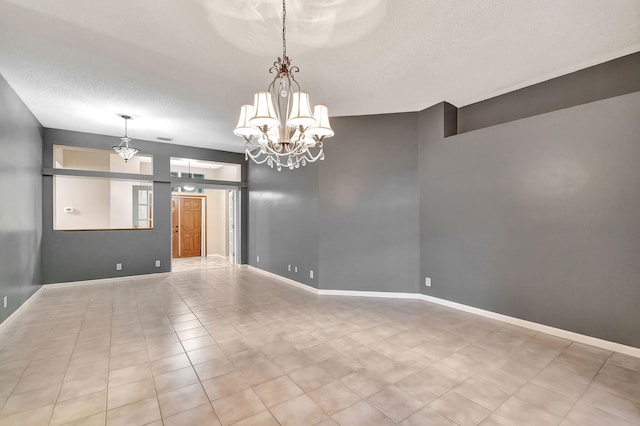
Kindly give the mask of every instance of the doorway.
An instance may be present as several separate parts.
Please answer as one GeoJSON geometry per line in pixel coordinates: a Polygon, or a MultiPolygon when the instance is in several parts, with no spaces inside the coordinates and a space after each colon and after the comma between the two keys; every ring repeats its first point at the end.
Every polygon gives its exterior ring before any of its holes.
{"type": "Polygon", "coordinates": [[[206,235],[206,220],[204,220],[204,214],[206,211],[206,197],[202,196],[172,196],[172,258],[197,257],[202,256],[203,251],[206,252],[206,239],[203,243],[203,235],[206,235]]]}
{"type": "Polygon", "coordinates": [[[237,263],[238,235],[237,223],[238,207],[237,189],[200,185],[196,188],[193,186],[172,188],[172,271],[181,271],[207,269],[233,266],[237,263]]]}

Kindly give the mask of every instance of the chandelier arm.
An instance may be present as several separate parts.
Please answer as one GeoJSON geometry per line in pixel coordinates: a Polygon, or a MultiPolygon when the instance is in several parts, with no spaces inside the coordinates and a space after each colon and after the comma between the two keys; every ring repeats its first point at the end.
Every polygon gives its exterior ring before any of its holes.
{"type": "Polygon", "coordinates": [[[323,155],[323,147],[321,142],[317,147],[319,148],[317,155],[313,156],[310,150],[307,150],[307,153],[309,157],[307,157],[307,161],[312,162],[314,162],[321,158],[323,155]]]}
{"type": "Polygon", "coordinates": [[[256,155],[253,154],[249,151],[245,151],[245,154],[249,156],[256,164],[262,164],[268,160],[268,156],[265,156],[265,158],[261,160],[260,161],[260,156],[263,154],[259,151],[256,155]]]}

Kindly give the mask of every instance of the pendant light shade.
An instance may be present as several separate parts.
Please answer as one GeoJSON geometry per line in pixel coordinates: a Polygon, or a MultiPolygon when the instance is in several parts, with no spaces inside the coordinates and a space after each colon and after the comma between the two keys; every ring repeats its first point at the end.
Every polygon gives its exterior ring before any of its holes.
{"type": "Polygon", "coordinates": [[[302,92],[294,92],[292,96],[292,106],[290,115],[287,121],[287,125],[298,128],[297,127],[301,126],[305,128],[315,123],[315,119],[312,114],[309,99],[309,94],[302,92]]]}
{"type": "Polygon", "coordinates": [[[306,131],[310,134],[320,137],[330,137],[334,136],[334,132],[330,124],[328,114],[328,110],[327,106],[323,105],[316,105],[314,108],[314,113],[315,123],[306,131]]]}
{"type": "Polygon", "coordinates": [[[266,126],[270,128],[278,125],[279,121],[275,111],[271,93],[267,92],[259,92],[254,95],[254,103],[253,107],[254,111],[254,115],[250,118],[249,123],[253,126],[260,127],[266,126]]]}
{"type": "Polygon", "coordinates": [[[260,130],[253,126],[249,124],[249,120],[253,117],[254,113],[254,109],[253,105],[243,105],[241,108],[240,116],[236,127],[233,133],[238,136],[255,136],[261,134],[260,130]]]}

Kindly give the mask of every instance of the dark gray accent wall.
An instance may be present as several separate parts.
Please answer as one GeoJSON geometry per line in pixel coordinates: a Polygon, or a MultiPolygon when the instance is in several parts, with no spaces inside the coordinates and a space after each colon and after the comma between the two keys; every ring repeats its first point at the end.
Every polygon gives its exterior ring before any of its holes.
{"type": "MultiPolygon", "coordinates": [[[[140,176],[141,180],[152,180],[154,188],[154,228],[149,230],[58,231],[53,231],[53,178],[49,175],[42,176],[43,194],[43,274],[45,283],[65,282],[164,272],[170,271],[171,259],[171,194],[170,157],[179,157],[242,164],[241,185],[246,185],[247,170],[244,155],[240,154],[136,139],[133,144],[144,153],[153,155],[154,172],[152,176],[140,176]],[[123,263],[123,271],[115,271],[115,263],[123,263]],[[155,260],[161,260],[161,268],[155,268],[155,260]]],[[[109,149],[119,140],[115,137],[53,129],[45,129],[42,157],[45,170],[51,170],[53,159],[53,145],[77,146],[102,149],[109,149]]],[[[246,263],[247,232],[241,228],[241,247],[239,263],[246,263]]],[[[247,205],[246,199],[241,209],[241,223],[246,225],[247,205]]],[[[246,190],[240,190],[241,201],[246,198],[246,190]]]]}
{"type": "Polygon", "coordinates": [[[0,158],[0,186],[4,192],[0,200],[0,323],[4,320],[27,300],[37,289],[41,282],[41,240],[42,236],[41,207],[41,172],[42,128],[39,123],[2,76],[0,76],[0,140],[1,153],[0,158]],[[3,299],[7,295],[8,307],[3,309],[3,299]]]}
{"type": "Polygon", "coordinates": [[[319,167],[320,217],[320,254],[321,288],[328,289],[402,292],[417,292],[417,273],[419,262],[419,223],[417,113],[335,118],[331,122],[337,136],[326,141],[326,157],[319,167]]]}
{"type": "Polygon", "coordinates": [[[458,134],[494,125],[600,100],[640,91],[640,52],[638,52],[555,78],[518,90],[460,108],[458,122],[458,134]]]}
{"type": "Polygon", "coordinates": [[[572,76],[485,103],[488,113],[476,122],[487,127],[497,115],[499,124],[456,135],[456,125],[469,112],[444,102],[417,113],[331,118],[337,136],[326,141],[326,159],[315,169],[276,174],[260,166],[250,166],[249,187],[251,202],[251,264],[255,264],[256,247],[268,261],[265,269],[306,283],[302,278],[285,273],[289,255],[278,250],[291,244],[313,263],[317,247],[320,282],[311,284],[322,289],[418,292],[479,308],[640,348],[640,269],[637,262],[640,251],[640,91],[632,92],[638,81],[638,54],[572,76]],[[313,207],[317,197],[317,229],[309,233],[279,233],[285,224],[281,216],[296,217],[293,228],[314,227],[313,207]],[[527,102],[537,103],[537,99],[553,100],[530,110],[527,102]],[[432,287],[424,287],[425,277],[431,277],[432,287]],[[579,94],[587,84],[595,90],[579,94]],[[622,75],[624,82],[609,83],[622,75]]]}
{"type": "Polygon", "coordinates": [[[284,169],[279,172],[265,164],[259,165],[249,163],[249,264],[256,267],[318,288],[319,278],[318,181],[318,163],[313,163],[295,170],[284,169]],[[310,278],[310,270],[314,270],[314,278],[310,278]],[[287,269],[291,264],[291,272],[287,269]]]}
{"type": "MultiPolygon", "coordinates": [[[[637,92],[451,137],[443,138],[432,132],[421,133],[420,145],[421,219],[421,281],[426,275],[432,278],[432,288],[422,287],[424,293],[499,313],[625,344],[640,347],[640,270],[638,259],[640,251],[640,122],[640,92],[637,92]]],[[[439,126],[442,115],[439,110],[430,109],[421,114],[421,128],[439,126]]]]}

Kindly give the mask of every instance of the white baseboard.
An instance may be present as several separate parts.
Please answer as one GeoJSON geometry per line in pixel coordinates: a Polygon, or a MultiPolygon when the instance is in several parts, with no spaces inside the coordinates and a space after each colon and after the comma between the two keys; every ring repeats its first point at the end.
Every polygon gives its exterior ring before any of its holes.
{"type": "Polygon", "coordinates": [[[245,268],[255,272],[260,273],[279,280],[288,284],[309,292],[316,294],[319,294],[319,290],[311,286],[296,281],[259,268],[246,264],[241,266],[241,268],[245,268]]]}
{"type": "Polygon", "coordinates": [[[5,329],[9,327],[10,323],[16,319],[20,313],[37,300],[45,290],[44,286],[40,286],[28,299],[13,312],[0,324],[0,333],[2,333],[5,329]]]}
{"type": "Polygon", "coordinates": [[[246,265],[249,269],[272,277],[291,285],[311,292],[318,295],[344,296],[355,297],[374,297],[394,299],[415,299],[437,304],[525,328],[596,347],[640,358],[640,348],[625,345],[545,325],[505,315],[463,304],[427,295],[416,293],[402,293],[367,291],[339,290],[317,289],[307,285],[252,266],[246,265]]]}
{"type": "Polygon", "coordinates": [[[606,350],[613,351],[640,358],[640,348],[625,345],[557,328],[509,316],[443,299],[422,294],[421,299],[425,301],[445,306],[507,323],[558,337],[601,348],[606,350]]]}

